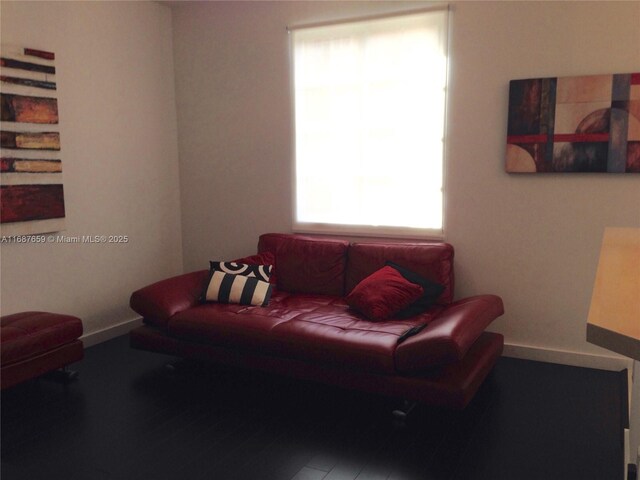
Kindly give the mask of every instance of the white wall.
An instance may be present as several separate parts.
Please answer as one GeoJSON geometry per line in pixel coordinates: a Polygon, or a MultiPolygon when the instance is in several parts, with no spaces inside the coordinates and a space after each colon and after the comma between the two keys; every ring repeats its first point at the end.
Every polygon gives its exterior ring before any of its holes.
{"type": "MultiPolygon", "coordinates": [[[[446,239],[456,247],[457,296],[492,292],[504,297],[507,313],[491,327],[505,334],[509,343],[555,350],[597,355],[608,353],[585,343],[585,325],[602,232],[605,226],[640,226],[640,178],[636,175],[509,175],[504,172],[508,83],[510,79],[640,71],[640,2],[454,2],[453,19],[446,197],[446,239]]],[[[178,112],[184,264],[187,270],[204,268],[210,258],[222,259],[253,252],[260,232],[291,230],[291,113],[286,26],[425,6],[423,2],[202,2],[173,5],[174,47],[178,112]]]]}
{"type": "Polygon", "coordinates": [[[177,142],[170,8],[153,2],[1,2],[1,43],[52,51],[56,54],[56,62],[67,230],[60,234],[69,236],[122,234],[129,237],[128,244],[3,244],[1,248],[1,298],[3,315],[26,310],[43,310],[77,315],[84,320],[85,333],[90,334],[137,317],[128,307],[128,297],[133,290],[156,280],[182,271],[177,142]]]}

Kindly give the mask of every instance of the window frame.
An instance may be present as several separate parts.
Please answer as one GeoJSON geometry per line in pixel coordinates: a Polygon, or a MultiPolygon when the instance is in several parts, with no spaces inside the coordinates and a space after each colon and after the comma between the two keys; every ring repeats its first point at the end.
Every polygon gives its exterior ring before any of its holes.
{"type": "Polygon", "coordinates": [[[365,237],[430,239],[435,240],[444,240],[446,227],[447,148],[448,113],[449,103],[450,57],[451,9],[449,5],[443,5],[421,9],[397,12],[381,15],[341,19],[336,21],[321,22],[287,27],[287,31],[289,35],[289,48],[291,127],[292,137],[291,141],[292,185],[292,231],[298,233],[356,236],[365,237]],[[298,184],[297,180],[296,135],[296,111],[294,46],[293,31],[301,29],[335,25],[427,13],[446,10],[446,41],[444,45],[446,56],[443,115],[442,150],[442,180],[441,184],[442,208],[442,220],[440,228],[422,228],[403,226],[321,223],[297,220],[298,184]]]}

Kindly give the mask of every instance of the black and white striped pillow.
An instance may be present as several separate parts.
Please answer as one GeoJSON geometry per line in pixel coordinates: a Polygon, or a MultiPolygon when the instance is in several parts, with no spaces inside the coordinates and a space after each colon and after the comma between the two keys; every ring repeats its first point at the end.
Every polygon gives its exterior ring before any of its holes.
{"type": "Polygon", "coordinates": [[[244,305],[266,306],[270,299],[272,291],[273,285],[254,277],[225,273],[220,271],[212,270],[206,291],[205,290],[204,300],[213,302],[224,303],[236,303],[244,305]]]}
{"type": "Polygon", "coordinates": [[[218,262],[210,261],[210,270],[220,271],[225,273],[239,275],[256,278],[262,281],[269,282],[272,266],[270,265],[260,265],[246,264],[234,262],[218,262]]]}

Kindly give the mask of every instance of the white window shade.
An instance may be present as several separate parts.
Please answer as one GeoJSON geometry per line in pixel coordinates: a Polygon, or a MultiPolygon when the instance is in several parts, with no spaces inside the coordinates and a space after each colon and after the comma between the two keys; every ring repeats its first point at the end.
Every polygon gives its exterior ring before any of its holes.
{"type": "Polygon", "coordinates": [[[443,161],[446,81],[447,77],[447,10],[437,11],[341,24],[297,29],[292,31],[295,114],[295,213],[294,226],[297,230],[328,231],[352,233],[401,233],[405,231],[441,233],[443,220],[443,161]]]}

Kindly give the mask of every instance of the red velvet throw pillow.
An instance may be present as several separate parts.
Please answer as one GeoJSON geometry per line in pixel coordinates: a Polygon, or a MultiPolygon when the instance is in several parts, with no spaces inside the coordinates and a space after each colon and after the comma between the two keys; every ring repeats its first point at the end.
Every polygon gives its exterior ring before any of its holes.
{"type": "Polygon", "coordinates": [[[371,320],[379,321],[391,318],[398,312],[417,300],[423,293],[423,288],[419,285],[409,282],[395,269],[389,266],[385,266],[364,279],[352,290],[346,298],[347,304],[353,309],[361,313],[371,320]]]}
{"type": "Polygon", "coordinates": [[[265,252],[258,254],[234,260],[232,262],[251,265],[271,265],[271,272],[269,280],[269,283],[275,285],[277,284],[276,273],[275,256],[270,252],[265,252]]]}

